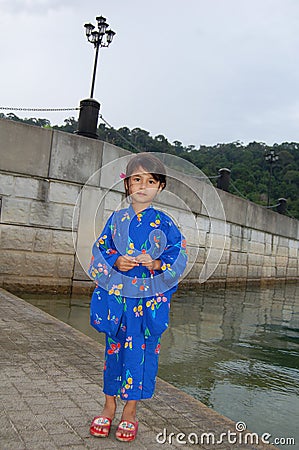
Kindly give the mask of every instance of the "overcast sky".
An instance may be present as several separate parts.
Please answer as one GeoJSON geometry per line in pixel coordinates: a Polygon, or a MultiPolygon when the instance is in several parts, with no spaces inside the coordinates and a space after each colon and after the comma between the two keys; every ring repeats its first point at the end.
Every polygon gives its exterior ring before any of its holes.
{"type": "MultiPolygon", "coordinates": [[[[102,116],[116,128],[124,126],[144,128],[153,136],[163,133],[170,141],[179,140],[185,145],[213,144],[239,140],[245,143],[256,140],[270,144],[288,141],[299,141],[299,0],[38,0],[0,0],[0,45],[1,65],[0,106],[21,107],[78,107],[81,99],[89,97],[94,54],[93,46],[86,40],[83,25],[87,22],[95,22],[96,15],[104,15],[116,34],[111,47],[101,49],[96,82],[95,97],[101,104],[102,116]]],[[[21,117],[46,117],[54,124],[62,124],[64,119],[71,116],[78,117],[78,112],[46,113],[16,113],[21,117]]]]}

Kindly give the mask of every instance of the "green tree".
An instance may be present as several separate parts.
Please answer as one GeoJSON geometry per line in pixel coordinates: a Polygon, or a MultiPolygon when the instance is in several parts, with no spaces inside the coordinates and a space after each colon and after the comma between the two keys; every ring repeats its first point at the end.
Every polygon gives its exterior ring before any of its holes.
{"type": "MultiPolygon", "coordinates": [[[[265,152],[274,149],[279,158],[278,162],[273,167],[273,173],[271,195],[271,201],[276,203],[279,197],[287,198],[287,208],[288,214],[299,219],[299,200],[298,196],[299,178],[299,143],[293,142],[286,142],[269,146],[262,142],[253,141],[246,145],[239,141],[228,143],[218,143],[213,146],[202,145],[197,149],[191,144],[186,147],[178,139],[171,143],[162,133],[152,137],[149,132],[138,127],[131,130],[127,127],[122,127],[117,130],[102,123],[98,127],[98,133],[99,139],[109,142],[134,152],[143,151],[170,153],[186,159],[202,170],[207,176],[212,177],[218,174],[218,170],[223,167],[231,169],[231,185],[230,190],[233,194],[242,196],[259,204],[266,205],[269,179],[269,164],[265,160],[265,152]]],[[[13,113],[0,114],[0,118],[26,123],[41,127],[50,127],[51,125],[48,119],[30,118],[21,119],[13,113]]],[[[63,125],[56,125],[52,128],[65,132],[74,133],[78,128],[78,121],[73,117],[66,118],[63,125]]],[[[215,185],[217,180],[212,179],[215,185]]]]}

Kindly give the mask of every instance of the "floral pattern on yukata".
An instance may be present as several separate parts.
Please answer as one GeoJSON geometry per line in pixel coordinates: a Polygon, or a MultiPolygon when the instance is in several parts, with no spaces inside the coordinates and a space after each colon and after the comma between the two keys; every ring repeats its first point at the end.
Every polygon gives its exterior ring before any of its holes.
{"type": "Polygon", "coordinates": [[[103,231],[93,246],[89,274],[96,284],[91,300],[90,313],[91,325],[101,332],[106,332],[106,344],[104,374],[104,392],[109,395],[118,395],[125,400],[149,398],[153,395],[158,365],[160,346],[160,336],[168,328],[170,300],[177,287],[179,277],[183,274],[187,262],[186,241],[172,220],[163,212],[150,207],[138,214],[130,207],[113,213],[108,220],[103,231]],[[127,272],[121,272],[113,265],[120,255],[136,256],[148,253],[152,259],[161,259],[161,271],[151,271],[141,265],[134,268],[127,272]]]}

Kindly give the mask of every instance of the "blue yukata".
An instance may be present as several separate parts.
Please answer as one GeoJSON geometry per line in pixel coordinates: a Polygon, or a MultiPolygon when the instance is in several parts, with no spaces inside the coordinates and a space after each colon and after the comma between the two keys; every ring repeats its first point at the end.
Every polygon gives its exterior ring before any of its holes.
{"type": "Polygon", "coordinates": [[[176,291],[179,277],[183,274],[187,262],[186,241],[172,220],[164,213],[151,206],[137,214],[131,205],[127,208],[114,212],[108,220],[102,233],[93,246],[89,273],[97,285],[92,296],[90,308],[90,324],[99,331],[106,333],[106,342],[104,372],[104,393],[111,396],[118,396],[125,400],[138,400],[152,397],[155,388],[161,335],[168,327],[171,294],[176,291]],[[152,259],[161,259],[161,270],[151,271],[141,264],[126,272],[121,272],[114,264],[119,256],[129,255],[135,257],[143,253],[148,253],[152,259]]]}

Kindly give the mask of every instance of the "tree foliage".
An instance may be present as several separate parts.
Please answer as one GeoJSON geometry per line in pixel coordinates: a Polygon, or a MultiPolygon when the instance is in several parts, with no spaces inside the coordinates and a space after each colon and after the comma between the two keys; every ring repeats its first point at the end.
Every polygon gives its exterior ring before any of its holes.
{"type": "MultiPolygon", "coordinates": [[[[287,214],[299,220],[299,143],[289,142],[269,146],[262,142],[251,142],[246,145],[239,141],[228,143],[219,143],[213,146],[201,145],[198,149],[193,145],[184,146],[178,139],[171,143],[162,133],[152,138],[150,132],[137,127],[131,130],[127,127],[122,127],[118,129],[111,128],[102,123],[98,126],[98,134],[100,139],[134,152],[142,151],[167,153],[179,156],[186,159],[198,167],[209,177],[215,177],[220,169],[225,167],[231,170],[230,192],[254,202],[265,206],[267,203],[270,173],[270,163],[265,160],[265,153],[273,150],[279,158],[277,162],[272,164],[272,175],[270,205],[276,205],[280,197],[287,198],[287,214]]],[[[0,117],[46,128],[52,127],[48,119],[29,118],[21,119],[12,113],[5,115],[0,113],[0,117]]],[[[73,133],[78,129],[78,122],[73,116],[64,120],[64,125],[56,125],[51,128],[66,132],[73,133]]],[[[215,185],[217,180],[212,179],[215,185]]]]}

